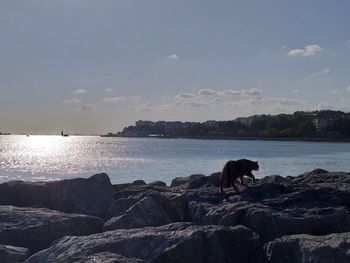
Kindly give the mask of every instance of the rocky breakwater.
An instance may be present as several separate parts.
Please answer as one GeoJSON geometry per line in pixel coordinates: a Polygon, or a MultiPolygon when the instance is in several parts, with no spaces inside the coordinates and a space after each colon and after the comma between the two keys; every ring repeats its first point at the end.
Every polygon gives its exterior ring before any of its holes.
{"type": "Polygon", "coordinates": [[[290,263],[313,262],[350,262],[350,173],[334,173],[318,169],[295,177],[267,176],[253,184],[246,182],[249,186],[239,186],[240,194],[236,193],[231,189],[226,190],[226,195],[219,194],[219,173],[210,176],[194,175],[174,179],[169,187],[162,182],[146,183],[141,180],[126,184],[112,185],[107,175],[101,174],[85,179],[76,179],[45,183],[11,182],[0,184],[0,262],[24,262],[28,263],[61,262],[247,262],[267,263],[284,262],[290,263]]]}

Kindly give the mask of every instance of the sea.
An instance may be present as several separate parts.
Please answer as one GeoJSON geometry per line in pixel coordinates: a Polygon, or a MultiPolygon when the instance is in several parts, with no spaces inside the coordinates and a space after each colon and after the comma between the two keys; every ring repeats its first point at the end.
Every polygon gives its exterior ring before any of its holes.
{"type": "Polygon", "coordinates": [[[98,173],[106,173],[110,176],[112,183],[125,183],[141,179],[146,182],[163,181],[169,185],[173,178],[199,174],[209,175],[222,169],[226,161],[245,158],[258,161],[260,165],[260,170],[254,173],[258,179],[268,175],[295,176],[314,169],[320,168],[330,171],[350,172],[350,143],[320,142],[289,141],[247,140],[220,140],[186,139],[138,138],[103,137],[93,136],[74,136],[64,137],[60,136],[18,135],[0,136],[0,182],[14,180],[45,181],[81,177],[88,177],[98,173]]]}

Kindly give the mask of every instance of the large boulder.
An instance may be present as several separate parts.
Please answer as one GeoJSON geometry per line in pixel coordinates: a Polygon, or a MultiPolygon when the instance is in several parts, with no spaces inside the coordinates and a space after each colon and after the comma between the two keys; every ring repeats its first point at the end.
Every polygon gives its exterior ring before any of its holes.
{"type": "MultiPolygon", "coordinates": [[[[97,253],[87,256],[82,255],[72,258],[71,261],[67,262],[68,263],[118,263],[146,263],[146,262],[140,259],[134,258],[130,258],[124,257],[118,254],[107,252],[99,252],[101,253],[97,253]]],[[[43,262],[47,262],[45,261],[40,261],[43,262]]]]}
{"type": "Polygon", "coordinates": [[[87,178],[81,178],[47,182],[35,182],[13,181],[0,184],[0,205],[12,205],[22,207],[44,207],[68,213],[79,213],[107,218],[110,217],[109,209],[114,200],[114,195],[115,191],[107,174],[97,174],[87,178]]]}
{"type": "Polygon", "coordinates": [[[69,213],[79,213],[107,218],[110,217],[109,209],[114,201],[114,197],[115,191],[107,174],[97,174],[86,179],[82,178],[67,180],[57,181],[52,188],[51,193],[51,209],[53,209],[69,213]]]}
{"type": "Polygon", "coordinates": [[[301,185],[308,185],[312,187],[325,187],[347,192],[350,193],[350,173],[342,172],[329,172],[325,170],[321,169],[317,169],[310,172],[307,172],[296,177],[292,177],[292,181],[301,185]]]}
{"type": "Polygon", "coordinates": [[[167,186],[165,182],[161,181],[155,181],[150,183],[149,184],[149,185],[154,186],[162,187],[166,187],[167,186]]]}
{"type": "Polygon", "coordinates": [[[0,245],[0,262],[3,263],[20,263],[27,259],[29,257],[30,253],[30,252],[27,248],[19,247],[4,245],[0,245]]]}
{"type": "Polygon", "coordinates": [[[178,177],[173,179],[170,186],[172,187],[176,187],[181,188],[186,190],[189,189],[197,189],[204,186],[214,186],[219,187],[220,181],[220,172],[217,172],[207,176],[200,174],[195,174],[185,177],[178,177]]]}
{"type": "Polygon", "coordinates": [[[217,206],[193,202],[189,205],[192,212],[192,219],[194,223],[206,225],[213,224],[232,226],[239,224],[247,226],[260,235],[263,241],[270,241],[278,237],[289,234],[308,233],[319,235],[342,232],[346,231],[350,231],[350,213],[345,207],[336,207],[305,209],[297,209],[275,210],[267,206],[259,204],[253,204],[244,202],[240,203],[231,203],[217,206]]]}
{"type": "Polygon", "coordinates": [[[338,190],[334,188],[315,187],[311,185],[302,183],[298,183],[288,178],[284,179],[277,176],[270,176],[272,177],[262,179],[254,185],[247,187],[239,186],[242,191],[238,194],[228,190],[226,195],[220,195],[215,187],[203,187],[196,189],[186,190],[184,194],[189,202],[188,209],[188,216],[189,220],[197,224],[207,225],[214,224],[232,226],[239,224],[244,225],[248,227],[260,235],[263,241],[270,241],[283,235],[308,233],[320,235],[350,231],[349,193],[338,190]]]}
{"type": "Polygon", "coordinates": [[[133,183],[127,185],[123,183],[123,187],[118,187],[118,185],[113,185],[118,189],[115,195],[115,200],[110,209],[110,213],[115,217],[121,216],[130,208],[145,197],[154,193],[160,193],[164,197],[170,202],[171,206],[175,207],[180,217],[179,221],[183,221],[184,217],[185,204],[184,195],[183,196],[182,191],[176,188],[172,188],[165,186],[161,184],[154,184],[136,185],[133,183]]]}
{"type": "Polygon", "coordinates": [[[28,248],[32,253],[40,250],[49,247],[52,241],[67,235],[87,235],[100,232],[102,231],[103,224],[103,220],[99,218],[90,216],[75,214],[68,214],[44,208],[22,208],[11,206],[0,206],[0,244],[16,246],[28,248]]]}
{"type": "Polygon", "coordinates": [[[324,236],[299,235],[285,236],[277,239],[269,243],[266,247],[266,251],[269,263],[283,263],[287,262],[300,263],[328,263],[333,262],[342,263],[346,263],[350,262],[350,232],[344,233],[332,234],[324,236]]]}
{"type": "Polygon", "coordinates": [[[215,226],[194,226],[189,223],[175,223],[159,227],[152,227],[139,229],[119,230],[109,231],[93,235],[81,237],[74,236],[70,237],[65,237],[56,242],[49,248],[37,253],[25,261],[27,263],[48,263],[53,262],[57,263],[72,262],[76,259],[82,259],[98,253],[111,253],[120,255],[126,258],[138,259],[147,262],[238,262],[242,263],[249,262],[263,262],[263,256],[259,237],[247,228],[240,226],[233,227],[215,226]]]}
{"type": "Polygon", "coordinates": [[[193,175],[186,177],[178,177],[173,179],[170,186],[173,187],[193,188],[198,188],[204,185],[206,180],[206,176],[201,174],[193,174],[193,175]]]}
{"type": "Polygon", "coordinates": [[[159,186],[157,183],[156,185],[152,184],[139,184],[131,183],[129,184],[123,184],[121,185],[122,187],[119,185],[114,185],[114,188],[117,189],[114,196],[115,200],[122,199],[120,198],[139,197],[143,197],[148,194],[155,191],[158,192],[164,193],[171,192],[177,192],[172,189],[166,186],[159,186]]]}
{"type": "Polygon", "coordinates": [[[113,217],[106,222],[104,226],[104,231],[117,229],[121,229],[136,228],[148,226],[159,226],[171,223],[180,221],[180,216],[176,208],[168,198],[164,195],[157,192],[152,192],[134,204],[123,213],[119,216],[113,217]]]}

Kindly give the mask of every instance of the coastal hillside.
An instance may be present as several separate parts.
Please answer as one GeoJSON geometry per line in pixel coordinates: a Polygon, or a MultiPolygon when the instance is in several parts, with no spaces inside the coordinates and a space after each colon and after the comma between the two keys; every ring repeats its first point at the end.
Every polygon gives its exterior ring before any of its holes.
{"type": "Polygon", "coordinates": [[[28,263],[99,262],[186,262],[299,263],[350,262],[350,174],[345,172],[329,172],[320,168],[297,176],[282,177],[277,175],[267,176],[253,184],[249,181],[245,181],[245,186],[239,185],[240,194],[228,188],[223,196],[219,190],[219,172],[208,176],[197,174],[186,177],[174,178],[170,186],[160,181],[147,184],[141,180],[130,183],[112,185],[107,174],[98,174],[86,179],[82,178],[50,182],[34,182],[14,181],[0,184],[0,262],[5,263],[23,262],[28,263]]]}
{"type": "Polygon", "coordinates": [[[243,117],[228,121],[214,121],[214,120],[203,122],[186,122],[174,121],[170,122],[164,121],[137,121],[135,125],[124,128],[122,131],[116,134],[111,133],[103,136],[140,137],[174,137],[197,138],[275,138],[322,139],[350,139],[350,113],[338,111],[324,110],[326,111],[317,111],[305,112],[299,111],[292,114],[266,115],[256,115],[248,117],[243,117]]]}

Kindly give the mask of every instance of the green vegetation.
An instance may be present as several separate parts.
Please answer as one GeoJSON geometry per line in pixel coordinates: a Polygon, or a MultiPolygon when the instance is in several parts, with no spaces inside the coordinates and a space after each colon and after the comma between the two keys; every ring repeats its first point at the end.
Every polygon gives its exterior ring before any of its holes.
{"type": "Polygon", "coordinates": [[[345,139],[350,138],[350,113],[346,113],[339,111],[333,111],[328,110],[324,111],[317,111],[307,112],[299,111],[292,114],[266,115],[256,115],[244,118],[239,118],[229,121],[208,121],[200,123],[198,122],[170,122],[160,121],[156,122],[148,121],[138,121],[135,125],[124,128],[122,132],[118,133],[118,136],[134,136],[138,137],[153,136],[163,137],[214,138],[243,138],[241,137],[251,138],[312,138],[345,139]]]}

